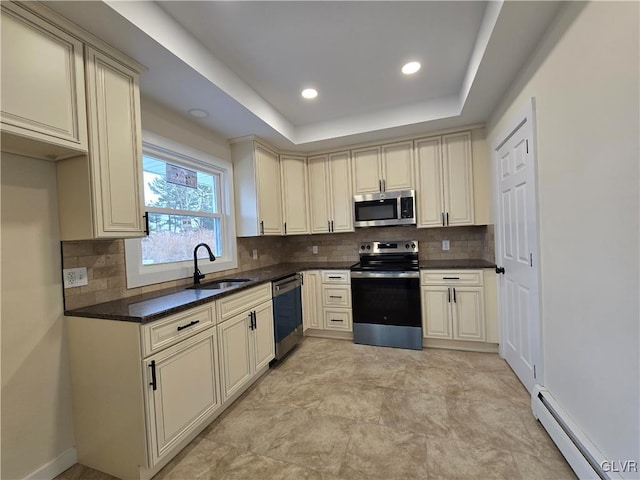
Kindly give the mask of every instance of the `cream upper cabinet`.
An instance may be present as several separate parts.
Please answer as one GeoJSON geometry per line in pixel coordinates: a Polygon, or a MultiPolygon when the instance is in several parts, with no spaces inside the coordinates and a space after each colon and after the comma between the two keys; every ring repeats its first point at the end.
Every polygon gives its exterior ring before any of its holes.
{"type": "Polygon", "coordinates": [[[443,184],[444,188],[443,193],[447,216],[446,220],[447,226],[464,225],[474,225],[474,201],[471,144],[471,132],[466,132],[442,136],[443,184]]]}
{"type": "Polygon", "coordinates": [[[277,153],[254,140],[244,140],[231,144],[231,151],[234,168],[234,187],[237,236],[244,237],[266,235],[283,235],[283,231],[280,161],[277,153]]]}
{"type": "Polygon", "coordinates": [[[349,152],[334,153],[329,155],[328,169],[330,181],[330,196],[332,201],[331,206],[332,207],[331,228],[331,232],[350,232],[354,231],[353,220],[353,197],[351,179],[351,161],[349,152]]]}
{"type": "Polygon", "coordinates": [[[353,194],[361,194],[410,189],[414,189],[413,172],[413,141],[405,141],[373,147],[352,150],[353,166],[353,194]]]}
{"type": "Polygon", "coordinates": [[[382,153],[381,162],[382,170],[383,190],[388,191],[414,189],[413,172],[413,141],[406,141],[381,146],[382,153]]]}
{"type": "Polygon", "coordinates": [[[86,56],[88,111],[90,135],[89,141],[90,151],[88,157],[78,157],[57,161],[57,173],[61,234],[63,240],[102,238],[138,237],[144,235],[143,203],[141,186],[142,164],[141,128],[138,71],[94,49],[87,47],[86,56]]]}
{"type": "Polygon", "coordinates": [[[474,224],[473,180],[470,131],[453,134],[416,140],[415,144],[418,212],[417,227],[437,227],[474,224]]]}
{"type": "Polygon", "coordinates": [[[308,158],[309,191],[309,198],[311,222],[311,233],[349,232],[354,230],[353,224],[351,178],[351,166],[349,152],[339,152],[334,154],[313,156],[308,158]]]}
{"type": "Polygon", "coordinates": [[[284,235],[303,234],[310,234],[308,199],[309,195],[307,169],[307,161],[305,157],[286,156],[282,155],[280,159],[281,182],[282,188],[283,222],[284,235]]]}
{"type": "Polygon", "coordinates": [[[351,151],[353,176],[353,193],[357,194],[376,193],[382,191],[382,174],[380,166],[381,151],[380,147],[370,147],[353,150],[351,151]]]}
{"type": "Polygon", "coordinates": [[[2,103],[0,117],[2,136],[2,150],[52,160],[60,159],[88,152],[83,55],[83,44],[76,38],[17,4],[2,1],[1,56],[2,60],[1,83],[2,103]]]}

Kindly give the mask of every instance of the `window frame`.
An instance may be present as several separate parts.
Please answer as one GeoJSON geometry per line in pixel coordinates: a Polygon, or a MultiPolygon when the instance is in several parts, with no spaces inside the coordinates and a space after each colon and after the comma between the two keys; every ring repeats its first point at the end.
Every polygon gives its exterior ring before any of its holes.
{"type": "MultiPolygon", "coordinates": [[[[219,175],[220,181],[220,193],[219,191],[222,247],[223,255],[213,262],[203,259],[198,263],[199,270],[204,274],[224,271],[237,268],[237,247],[235,223],[233,180],[233,167],[232,163],[196,149],[144,130],[142,136],[143,155],[188,168],[219,175]]],[[[125,260],[127,289],[192,277],[194,269],[193,260],[147,265],[142,265],[142,255],[141,238],[125,239],[125,260]]],[[[142,191],[142,202],[145,211],[165,211],[172,210],[146,206],[143,186],[142,191]]],[[[176,214],[186,213],[175,209],[176,214]]]]}

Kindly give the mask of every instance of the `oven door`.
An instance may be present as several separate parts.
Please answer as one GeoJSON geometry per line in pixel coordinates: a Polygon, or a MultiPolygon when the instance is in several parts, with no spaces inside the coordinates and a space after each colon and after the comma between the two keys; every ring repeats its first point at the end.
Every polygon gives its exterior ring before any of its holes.
{"type": "Polygon", "coordinates": [[[351,271],[351,282],[354,342],[364,344],[416,349],[422,349],[422,327],[420,293],[420,281],[418,272],[365,272],[351,271]]]}

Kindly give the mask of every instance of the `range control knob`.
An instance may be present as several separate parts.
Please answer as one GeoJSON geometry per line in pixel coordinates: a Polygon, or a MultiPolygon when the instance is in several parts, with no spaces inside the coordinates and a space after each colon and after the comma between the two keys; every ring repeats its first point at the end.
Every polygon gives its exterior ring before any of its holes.
{"type": "Polygon", "coordinates": [[[366,247],[367,250],[370,250],[371,248],[370,244],[369,246],[368,244],[366,247]]]}
{"type": "Polygon", "coordinates": [[[406,249],[409,249],[410,247],[411,246],[407,243],[405,246],[406,249]]]}
{"type": "Polygon", "coordinates": [[[412,249],[415,249],[416,247],[415,243],[412,243],[411,246],[412,249]]]}
{"type": "Polygon", "coordinates": [[[361,245],[361,249],[364,250],[365,249],[365,245],[361,245]]]}

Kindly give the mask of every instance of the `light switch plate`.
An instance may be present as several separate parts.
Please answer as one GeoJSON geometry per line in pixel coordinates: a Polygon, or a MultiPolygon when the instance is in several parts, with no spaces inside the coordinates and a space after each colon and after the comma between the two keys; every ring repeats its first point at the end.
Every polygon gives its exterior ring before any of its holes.
{"type": "Polygon", "coordinates": [[[442,250],[446,251],[450,250],[450,241],[448,240],[443,240],[442,243],[442,250]]]}
{"type": "Polygon", "coordinates": [[[257,249],[253,249],[252,256],[253,259],[256,260],[258,259],[258,251],[257,249]]]}
{"type": "Polygon", "coordinates": [[[70,288],[88,285],[87,272],[86,267],[63,269],[64,288],[70,288]]]}
{"type": "Polygon", "coordinates": [[[312,254],[318,254],[318,247],[314,245],[313,247],[312,245],[312,254]]]}

